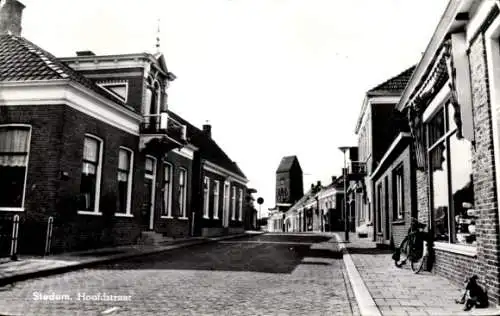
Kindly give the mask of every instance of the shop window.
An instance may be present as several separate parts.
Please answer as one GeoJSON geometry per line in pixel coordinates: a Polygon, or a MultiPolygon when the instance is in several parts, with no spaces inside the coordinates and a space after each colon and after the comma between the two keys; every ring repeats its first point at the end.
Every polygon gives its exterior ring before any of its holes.
{"type": "Polygon", "coordinates": [[[236,220],[236,187],[234,186],[232,187],[231,200],[231,220],[236,220]]]}
{"type": "Polygon", "coordinates": [[[474,199],[472,175],[472,146],[465,138],[457,138],[457,127],[453,120],[454,108],[448,103],[433,116],[427,126],[429,133],[428,145],[429,169],[431,181],[431,189],[432,215],[436,240],[445,242],[471,245],[475,245],[476,239],[475,229],[476,219],[476,212],[474,208],[474,199]],[[436,126],[440,126],[438,134],[436,126]]]}
{"type": "Polygon", "coordinates": [[[28,157],[30,137],[30,128],[26,126],[0,126],[0,209],[22,208],[24,203],[25,182],[27,174],[28,157]]]}
{"type": "Polygon", "coordinates": [[[243,190],[241,189],[239,189],[239,197],[238,206],[239,204],[238,217],[240,222],[242,221],[243,211],[243,190]]]}

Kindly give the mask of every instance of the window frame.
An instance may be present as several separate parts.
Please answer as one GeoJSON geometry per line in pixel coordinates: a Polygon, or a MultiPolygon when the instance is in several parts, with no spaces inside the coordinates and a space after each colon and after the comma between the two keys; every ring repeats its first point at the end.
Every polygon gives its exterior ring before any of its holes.
{"type": "Polygon", "coordinates": [[[24,180],[23,188],[23,192],[21,204],[21,207],[0,207],[0,212],[6,211],[8,212],[12,211],[19,212],[24,212],[25,208],[25,202],[27,182],[28,169],[29,165],[30,157],[31,144],[32,134],[32,129],[33,131],[32,125],[24,124],[13,123],[11,124],[0,124],[0,129],[5,128],[14,127],[12,128],[28,129],[29,133],[28,134],[28,139],[27,143],[28,143],[26,155],[26,160],[24,180]]]}
{"type": "Polygon", "coordinates": [[[210,199],[210,178],[206,176],[204,177],[203,188],[204,192],[203,195],[203,211],[204,209],[203,218],[206,219],[210,219],[209,213],[210,199]]]}
{"type": "Polygon", "coordinates": [[[231,200],[230,198],[231,204],[231,220],[234,221],[236,220],[236,186],[233,185],[231,188],[230,192],[231,200]]]}
{"type": "MultiPolygon", "coordinates": [[[[129,148],[123,146],[119,146],[119,151],[121,150],[128,151],[130,155],[129,166],[129,168],[127,176],[127,194],[126,207],[126,211],[125,213],[118,211],[115,214],[116,217],[133,217],[133,215],[131,211],[132,189],[133,187],[134,157],[134,151],[129,148]]],[[[118,174],[120,171],[120,169],[118,169],[118,174]]]]}
{"type": "Polygon", "coordinates": [[[214,190],[213,211],[214,209],[212,218],[215,219],[219,219],[219,206],[220,188],[220,181],[218,180],[214,180],[214,188],[218,189],[216,190],[214,190]]]}
{"type": "Polygon", "coordinates": [[[238,218],[240,222],[242,222],[243,216],[242,217],[243,209],[243,191],[240,187],[238,191],[239,193],[239,209],[238,218]]]}
{"type": "Polygon", "coordinates": [[[162,199],[162,203],[161,214],[160,218],[167,219],[171,219],[173,218],[172,213],[172,201],[173,187],[172,183],[173,171],[173,166],[170,162],[164,161],[163,162],[163,169],[162,190],[163,194],[162,199]],[[165,211],[165,194],[168,194],[168,203],[167,208],[165,211]],[[167,166],[168,168],[168,181],[169,182],[165,181],[165,177],[167,166]],[[165,183],[168,183],[168,192],[165,192],[165,183]]]}
{"type": "Polygon", "coordinates": [[[187,214],[187,169],[183,167],[179,167],[179,173],[178,182],[179,190],[182,190],[182,201],[177,201],[179,202],[180,210],[179,210],[181,214],[179,214],[178,218],[181,219],[188,219],[187,214]],[[181,174],[184,173],[183,184],[181,188],[181,174]]]}
{"type": "Polygon", "coordinates": [[[447,196],[448,216],[447,220],[448,232],[448,240],[435,240],[435,244],[442,244],[446,247],[465,248],[476,248],[478,245],[458,243],[455,228],[455,216],[456,212],[453,201],[452,184],[452,159],[456,159],[451,156],[450,149],[451,138],[456,134],[458,130],[457,126],[453,123],[453,127],[449,121],[454,119],[450,117],[449,108],[454,106],[450,103],[452,96],[448,93],[441,102],[435,104],[424,120],[424,124],[426,132],[426,152],[428,164],[427,176],[429,177],[429,201],[432,220],[432,226],[435,230],[434,205],[434,182],[431,161],[431,155],[433,150],[439,146],[444,146],[444,153],[446,156],[446,166],[447,196]],[[429,133],[430,123],[439,113],[443,113],[443,119],[444,131],[443,135],[430,144],[430,138],[429,133]]]}
{"type": "Polygon", "coordinates": [[[393,169],[393,196],[394,194],[393,203],[393,221],[404,220],[404,214],[405,210],[404,199],[405,188],[404,179],[405,174],[404,169],[404,164],[402,163],[397,166],[397,167],[393,169]],[[400,184],[400,187],[397,185],[400,184]],[[397,181],[400,180],[400,182],[397,181]]]}
{"type": "Polygon", "coordinates": [[[149,155],[145,155],[144,170],[144,175],[145,179],[150,179],[152,182],[151,203],[151,213],[150,226],[151,228],[154,224],[154,217],[155,217],[154,213],[156,205],[155,201],[156,195],[156,188],[157,166],[157,158],[153,156],[149,155]],[[151,174],[147,172],[146,166],[146,162],[149,158],[153,163],[153,169],[151,174]]]}
{"type": "MultiPolygon", "coordinates": [[[[96,186],[94,202],[95,203],[93,211],[79,210],[76,212],[80,215],[97,215],[99,216],[103,214],[99,211],[100,199],[100,194],[102,182],[102,168],[103,164],[104,144],[104,140],[101,138],[93,134],[86,133],[84,136],[83,146],[86,138],[91,138],[98,141],[99,145],[99,159],[96,172],[96,186]]],[[[83,154],[82,157],[82,161],[81,168],[83,168],[83,154]]],[[[80,189],[81,191],[81,184],[80,189]]],[[[81,192],[78,193],[81,194],[81,192]]]]}

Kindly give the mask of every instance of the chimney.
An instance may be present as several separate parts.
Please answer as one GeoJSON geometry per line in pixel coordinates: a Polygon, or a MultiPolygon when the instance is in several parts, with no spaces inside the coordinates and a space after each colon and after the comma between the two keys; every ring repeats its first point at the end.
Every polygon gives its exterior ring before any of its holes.
{"type": "Polygon", "coordinates": [[[336,182],[337,178],[337,176],[332,176],[331,179],[332,179],[332,183],[336,182]]]}
{"type": "Polygon", "coordinates": [[[78,56],[95,56],[95,53],[89,50],[85,50],[87,51],[77,51],[76,54],[78,56]]]}
{"type": "Polygon", "coordinates": [[[204,124],[202,128],[203,128],[203,131],[205,134],[206,135],[210,138],[211,138],[211,125],[209,124],[204,124]]]}
{"type": "Polygon", "coordinates": [[[320,188],[321,186],[321,181],[317,181],[317,187],[320,188]]]}
{"type": "Polygon", "coordinates": [[[20,36],[22,28],[21,26],[22,22],[22,13],[25,6],[20,2],[16,0],[0,0],[0,34],[10,34],[20,36]]]}

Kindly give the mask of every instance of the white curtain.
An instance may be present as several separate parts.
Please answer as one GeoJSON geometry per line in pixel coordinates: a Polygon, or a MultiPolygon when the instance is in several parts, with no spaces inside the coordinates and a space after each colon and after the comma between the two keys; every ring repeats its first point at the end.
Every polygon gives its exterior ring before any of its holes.
{"type": "Polygon", "coordinates": [[[129,170],[130,168],[130,154],[128,151],[124,150],[120,150],[119,153],[119,163],[118,168],[121,170],[129,170]]]}
{"type": "Polygon", "coordinates": [[[27,161],[27,157],[29,134],[30,133],[29,129],[22,128],[16,129],[8,128],[0,129],[0,166],[15,167],[21,167],[26,165],[27,161]]]}
{"type": "Polygon", "coordinates": [[[98,140],[91,138],[86,137],[84,143],[84,148],[83,159],[89,161],[96,163],[98,163],[99,145],[99,144],[98,140]]]}

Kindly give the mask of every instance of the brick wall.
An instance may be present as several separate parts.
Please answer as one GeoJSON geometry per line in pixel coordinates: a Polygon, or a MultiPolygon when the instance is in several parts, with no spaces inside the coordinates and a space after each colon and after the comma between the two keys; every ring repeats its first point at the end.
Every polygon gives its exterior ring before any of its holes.
{"type": "Polygon", "coordinates": [[[170,201],[172,208],[172,215],[174,218],[170,219],[162,218],[162,209],[164,194],[163,190],[164,166],[161,159],[157,160],[160,162],[157,175],[157,192],[155,200],[156,209],[155,214],[155,219],[154,230],[156,231],[172,237],[185,237],[190,236],[190,231],[192,211],[191,203],[192,189],[192,171],[193,165],[191,160],[185,157],[179,155],[174,152],[169,152],[166,156],[166,160],[172,167],[172,177],[171,181],[172,191],[172,200],[170,201]],[[187,170],[187,178],[186,217],[189,219],[179,219],[180,215],[179,204],[178,197],[176,193],[179,187],[179,170],[182,168],[187,170]]]}
{"type": "Polygon", "coordinates": [[[499,303],[499,260],[498,205],[496,195],[492,124],[489,95],[489,85],[487,71],[484,39],[483,35],[479,35],[472,44],[469,55],[472,83],[473,109],[475,132],[475,150],[473,154],[473,172],[475,203],[475,207],[479,212],[480,219],[476,226],[478,237],[477,245],[480,277],[486,284],[490,298],[495,303],[499,303]]]}

